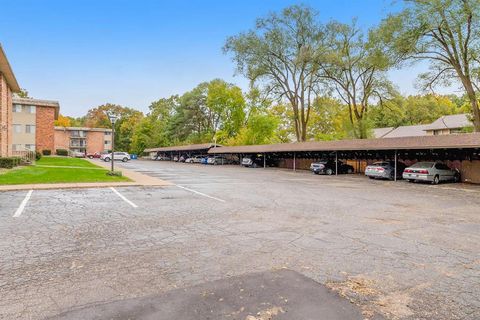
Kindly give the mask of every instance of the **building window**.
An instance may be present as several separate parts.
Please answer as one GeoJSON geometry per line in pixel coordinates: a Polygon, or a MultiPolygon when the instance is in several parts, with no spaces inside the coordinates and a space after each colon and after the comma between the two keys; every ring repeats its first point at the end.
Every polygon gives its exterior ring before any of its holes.
{"type": "Polygon", "coordinates": [[[22,112],[22,106],[17,104],[14,104],[13,107],[13,112],[17,113],[22,112]]]}
{"type": "Polygon", "coordinates": [[[106,131],[105,134],[105,136],[111,136],[112,133],[110,131],[106,131]]]}
{"type": "Polygon", "coordinates": [[[110,145],[110,141],[109,140],[105,140],[104,143],[104,145],[110,145]]]}
{"type": "Polygon", "coordinates": [[[35,132],[35,125],[26,125],[26,133],[29,133],[34,134],[35,132]]]}
{"type": "Polygon", "coordinates": [[[22,125],[18,124],[13,124],[13,129],[14,133],[22,133],[22,125]]]}
{"type": "Polygon", "coordinates": [[[36,112],[36,106],[28,106],[27,109],[28,113],[35,114],[36,112]]]}
{"type": "Polygon", "coordinates": [[[25,144],[25,149],[32,151],[35,151],[35,144],[25,144]]]}
{"type": "Polygon", "coordinates": [[[22,144],[12,144],[12,150],[15,151],[22,151],[22,144]]]}

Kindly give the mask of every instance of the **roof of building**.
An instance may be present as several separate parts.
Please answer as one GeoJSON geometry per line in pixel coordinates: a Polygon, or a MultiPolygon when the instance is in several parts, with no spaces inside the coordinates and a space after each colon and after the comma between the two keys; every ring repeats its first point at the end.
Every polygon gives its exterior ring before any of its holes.
{"type": "Polygon", "coordinates": [[[107,132],[111,132],[112,130],[113,129],[105,128],[98,128],[80,127],[71,127],[55,126],[55,130],[70,131],[96,131],[107,132]]]}
{"type": "Polygon", "coordinates": [[[443,116],[438,119],[426,127],[424,130],[430,130],[451,129],[455,129],[469,127],[473,126],[472,122],[469,118],[467,114],[457,114],[453,115],[449,115],[443,116]]]}
{"type": "Polygon", "coordinates": [[[12,99],[12,103],[14,104],[18,104],[31,106],[44,107],[50,107],[55,108],[55,119],[58,119],[60,106],[58,101],[50,100],[43,100],[39,99],[27,98],[13,97],[12,99]]]}
{"type": "Polygon", "coordinates": [[[480,148],[480,133],[469,133],[471,134],[447,135],[410,137],[387,138],[381,139],[358,139],[330,141],[307,142],[287,143],[264,145],[254,145],[240,146],[224,147],[217,149],[210,149],[209,153],[215,154],[242,153],[284,152],[301,152],[344,151],[375,150],[402,150],[449,149],[474,148],[480,148]]]}
{"type": "Polygon", "coordinates": [[[387,134],[396,128],[394,127],[386,127],[382,128],[374,128],[373,131],[373,137],[376,138],[382,138],[387,134]]]}
{"type": "Polygon", "coordinates": [[[401,126],[397,127],[384,135],[382,138],[388,138],[407,137],[413,137],[422,136],[426,135],[425,129],[430,125],[412,125],[410,126],[401,126]]]}
{"type": "Polygon", "coordinates": [[[207,143],[203,144],[194,144],[190,145],[174,146],[165,147],[153,148],[145,149],[145,152],[156,152],[160,151],[164,152],[185,151],[207,150],[216,146],[216,147],[220,147],[222,146],[218,144],[216,145],[213,143],[207,143]]]}
{"type": "Polygon", "coordinates": [[[3,74],[9,86],[14,93],[16,92],[20,92],[20,87],[18,83],[11,67],[5,53],[2,48],[1,43],[0,46],[0,73],[3,74]]]}

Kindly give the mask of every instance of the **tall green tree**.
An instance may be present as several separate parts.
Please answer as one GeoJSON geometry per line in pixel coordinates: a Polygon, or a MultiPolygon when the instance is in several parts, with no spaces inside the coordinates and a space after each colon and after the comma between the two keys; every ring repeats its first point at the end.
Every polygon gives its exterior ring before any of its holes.
{"type": "Polygon", "coordinates": [[[367,134],[369,125],[368,116],[369,107],[372,102],[385,100],[392,97],[395,91],[392,84],[387,78],[386,73],[394,64],[395,58],[389,54],[388,49],[377,44],[374,34],[369,38],[357,27],[355,21],[351,25],[335,22],[329,23],[327,27],[328,41],[329,45],[325,55],[321,57],[319,63],[321,67],[318,74],[325,79],[332,90],[348,107],[348,117],[353,136],[357,138],[367,138],[367,134]]]}
{"type": "Polygon", "coordinates": [[[325,40],[323,26],[318,21],[318,14],[313,9],[303,6],[295,5],[286,8],[279,14],[273,13],[264,18],[257,19],[254,29],[229,38],[224,47],[224,51],[233,54],[233,59],[236,63],[237,71],[252,81],[262,84],[266,92],[272,93],[281,102],[287,102],[292,111],[294,123],[295,134],[297,141],[305,141],[307,137],[307,128],[313,101],[321,86],[320,78],[317,73],[318,65],[316,57],[318,53],[318,48],[323,48],[325,40]]]}
{"type": "Polygon", "coordinates": [[[455,82],[461,85],[465,91],[470,103],[475,131],[480,132],[480,110],[479,105],[480,83],[480,0],[406,0],[407,7],[401,12],[384,19],[381,25],[381,32],[383,41],[387,46],[391,46],[403,59],[414,61],[425,60],[430,63],[430,70],[420,76],[423,88],[432,90],[438,85],[450,85],[455,82]]]}

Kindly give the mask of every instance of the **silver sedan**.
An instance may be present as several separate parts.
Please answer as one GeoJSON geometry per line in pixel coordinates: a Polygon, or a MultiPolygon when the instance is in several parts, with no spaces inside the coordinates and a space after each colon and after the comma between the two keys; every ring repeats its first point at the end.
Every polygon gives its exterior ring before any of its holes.
{"type": "Polygon", "coordinates": [[[446,165],[442,163],[428,162],[419,162],[405,169],[403,173],[403,178],[410,182],[419,181],[425,181],[430,182],[433,184],[437,184],[442,181],[460,182],[460,172],[455,169],[451,169],[446,165]]]}

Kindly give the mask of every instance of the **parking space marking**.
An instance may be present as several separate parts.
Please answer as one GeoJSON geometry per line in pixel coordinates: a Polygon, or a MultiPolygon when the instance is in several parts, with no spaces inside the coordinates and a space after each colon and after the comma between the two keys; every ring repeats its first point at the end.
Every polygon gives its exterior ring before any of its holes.
{"type": "Polygon", "coordinates": [[[137,208],[138,206],[136,204],[129,200],[124,196],[117,191],[114,187],[110,187],[111,190],[116,194],[123,200],[132,206],[132,207],[137,208]]]}
{"type": "Polygon", "coordinates": [[[27,194],[23,200],[13,216],[15,218],[20,216],[24,210],[26,205],[28,202],[33,192],[33,190],[29,190],[27,194]]]}
{"type": "Polygon", "coordinates": [[[213,199],[214,200],[222,202],[226,202],[225,200],[214,197],[197,191],[192,189],[188,188],[178,185],[176,185],[177,187],[193,193],[209,198],[213,199]]]}

